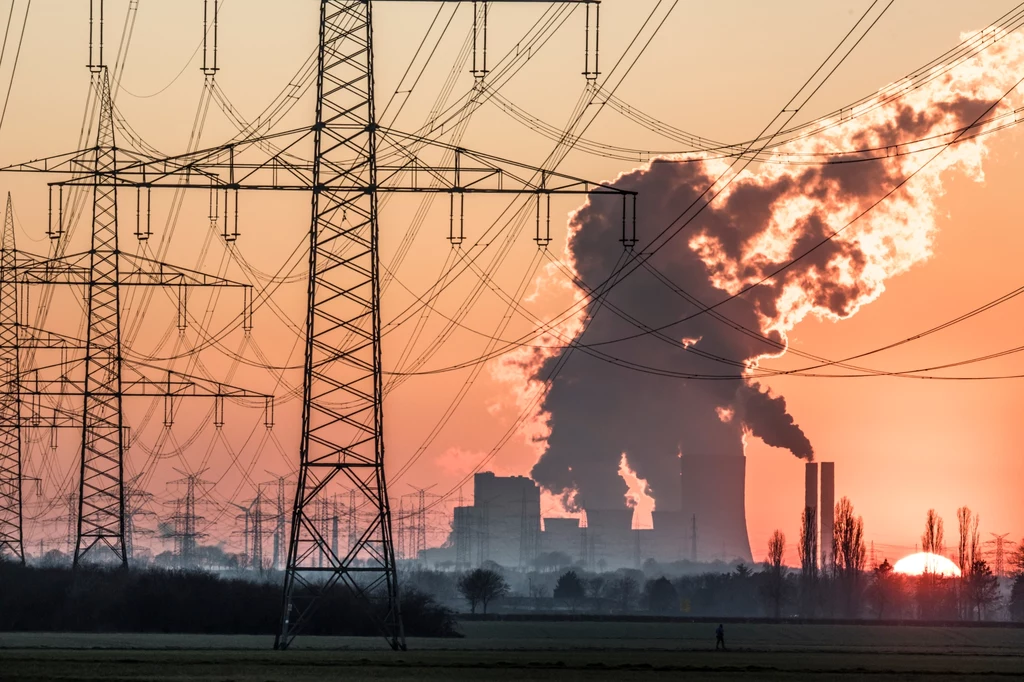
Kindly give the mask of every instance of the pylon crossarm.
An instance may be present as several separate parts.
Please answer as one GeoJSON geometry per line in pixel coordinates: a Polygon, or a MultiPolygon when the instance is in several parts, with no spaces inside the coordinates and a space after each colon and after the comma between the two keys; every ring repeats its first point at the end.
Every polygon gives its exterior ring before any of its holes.
{"type": "Polygon", "coordinates": [[[256,136],[184,154],[159,158],[124,148],[117,148],[116,165],[96,171],[96,147],[89,148],[0,167],[0,173],[50,173],[76,176],[68,180],[49,183],[53,187],[81,184],[93,186],[96,177],[103,177],[116,184],[130,186],[151,182],[161,185],[169,178],[178,178],[190,175],[207,176],[219,181],[220,172],[233,169],[254,170],[286,164],[311,167],[311,162],[301,163],[301,158],[294,156],[298,161],[285,161],[286,154],[302,141],[312,131],[308,127],[256,136]],[[279,152],[261,161],[242,162],[232,159],[268,141],[279,141],[285,138],[293,138],[279,152]],[[130,179],[121,178],[122,173],[130,179]]]}
{"type": "Polygon", "coordinates": [[[90,275],[89,259],[90,253],[80,253],[54,258],[47,258],[23,252],[18,252],[18,261],[12,269],[13,273],[13,279],[19,284],[57,284],[80,285],[88,284],[90,275]]]}
{"type": "Polygon", "coordinates": [[[120,261],[119,283],[124,286],[170,286],[251,288],[251,285],[162,262],[133,254],[121,253],[120,261]]]}
{"type": "MultiPolygon", "coordinates": [[[[76,350],[85,348],[86,344],[83,340],[27,325],[20,325],[18,329],[19,335],[16,347],[41,350],[76,350]]],[[[12,347],[0,340],[0,349],[6,349],[12,347]]]]}
{"type": "Polygon", "coordinates": [[[380,192],[439,192],[545,194],[604,194],[635,198],[637,192],[616,187],[607,183],[585,179],[532,166],[523,163],[449,144],[426,137],[387,128],[380,128],[382,138],[393,143],[403,158],[400,164],[382,164],[378,166],[380,192]],[[441,152],[454,160],[440,165],[423,160],[424,152],[441,152]],[[412,182],[397,178],[412,175],[412,182]]]}
{"type": "MultiPolygon", "coordinates": [[[[609,195],[634,198],[637,193],[602,182],[551,171],[410,134],[381,129],[397,142],[396,162],[379,164],[377,192],[385,193],[536,194],[609,195]],[[430,150],[453,153],[457,160],[453,163],[430,163],[421,158],[423,151],[411,149],[413,144],[430,150]]],[[[315,187],[340,194],[358,193],[366,189],[352,169],[344,164],[326,167],[334,173],[314,182],[310,165],[290,162],[277,155],[264,161],[253,163],[196,162],[175,171],[154,175],[142,168],[119,172],[114,176],[103,174],[84,175],[65,182],[53,183],[54,187],[89,186],[113,186],[129,188],[253,191],[312,191],[315,187]]]]}
{"type": "MultiPolygon", "coordinates": [[[[123,360],[122,371],[122,395],[133,397],[200,397],[258,401],[264,406],[274,399],[272,395],[171,370],[131,360],[123,360]]],[[[84,379],[76,378],[74,370],[84,365],[85,359],[79,359],[20,371],[22,395],[35,396],[80,396],[84,391],[84,379]]]]}
{"type": "Polygon", "coordinates": [[[274,399],[272,395],[171,370],[131,360],[123,360],[123,383],[125,395],[161,396],[166,395],[185,397],[215,397],[242,400],[247,399],[265,401],[274,399]]]}

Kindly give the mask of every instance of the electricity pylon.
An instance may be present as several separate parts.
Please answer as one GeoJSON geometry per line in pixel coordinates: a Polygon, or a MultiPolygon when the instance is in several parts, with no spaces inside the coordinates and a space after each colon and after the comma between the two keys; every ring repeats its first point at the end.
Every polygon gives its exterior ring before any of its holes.
{"type": "Polygon", "coordinates": [[[67,162],[53,167],[39,168],[28,165],[8,170],[79,173],[77,180],[54,183],[61,195],[57,226],[49,231],[59,239],[63,236],[63,186],[89,186],[93,192],[91,248],[87,252],[30,262],[15,268],[17,284],[67,284],[86,287],[88,320],[85,357],[74,362],[84,375],[80,383],[68,379],[69,367],[63,367],[53,387],[36,388],[33,393],[52,396],[83,395],[78,524],[74,562],[77,566],[88,552],[100,545],[108,548],[122,565],[127,566],[129,557],[125,536],[124,436],[123,399],[127,396],[163,396],[169,407],[178,397],[247,398],[270,401],[267,395],[124,360],[121,335],[121,288],[136,286],[174,286],[181,292],[190,287],[248,287],[240,283],[122,252],[119,247],[117,190],[122,186],[117,174],[125,156],[132,164],[134,155],[116,146],[114,112],[108,73],[105,66],[93,66],[94,83],[100,108],[95,148],[62,157],[67,162]],[[88,168],[88,182],[81,183],[81,168],[88,168]]]}
{"type": "MultiPolygon", "coordinates": [[[[240,191],[296,191],[312,194],[299,468],[286,565],[282,618],[274,648],[288,648],[324,598],[340,583],[365,600],[392,649],[406,648],[400,614],[390,507],[384,467],[378,199],[384,193],[439,193],[460,203],[473,194],[529,195],[536,201],[537,243],[543,247],[550,243],[551,195],[582,195],[598,202],[602,196],[622,203],[622,242],[627,248],[635,245],[635,192],[539,168],[381,126],[377,119],[374,94],[373,23],[371,0],[320,0],[315,122],[295,130],[248,136],[225,145],[166,158],[153,158],[141,153],[109,159],[109,165],[84,172],[77,152],[10,167],[5,170],[63,172],[74,177],[53,187],[125,187],[151,191],[164,189],[224,192],[224,207],[232,195],[236,218],[240,191]],[[350,485],[369,512],[352,516],[348,546],[335,552],[317,517],[318,501],[329,499],[341,480],[350,485]],[[297,159],[296,150],[311,140],[313,160],[297,159]],[[385,607],[377,613],[372,597],[379,595],[385,607]]],[[[586,79],[597,78],[597,42],[588,25],[586,79]]],[[[487,76],[486,40],[475,40],[474,74],[479,80],[487,76]]],[[[452,211],[450,238],[455,242],[464,235],[462,212],[452,211]]],[[[567,0],[567,4],[585,5],[589,16],[598,0],[567,0]]],[[[547,0],[497,0],[486,5],[547,0]]],[[[230,219],[224,210],[225,239],[230,219]]],[[[486,10],[476,20],[486,22],[486,10]]]]}
{"type": "Polygon", "coordinates": [[[26,403],[22,391],[31,390],[33,382],[38,386],[38,372],[26,373],[22,365],[22,350],[58,350],[64,359],[72,349],[81,349],[85,345],[76,339],[40,330],[22,322],[18,291],[21,272],[46,260],[16,249],[13,203],[8,193],[0,252],[0,557],[8,553],[21,563],[25,562],[22,498],[24,482],[30,478],[23,474],[22,447],[22,428],[45,426],[55,430],[61,428],[80,428],[81,420],[78,415],[59,406],[43,405],[36,394],[27,401],[28,414],[24,414],[26,403]]]}

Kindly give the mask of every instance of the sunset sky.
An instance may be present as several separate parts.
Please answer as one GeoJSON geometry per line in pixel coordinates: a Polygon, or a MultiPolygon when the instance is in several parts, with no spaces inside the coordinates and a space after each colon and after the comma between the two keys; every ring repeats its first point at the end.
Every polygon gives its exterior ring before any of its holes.
{"type": "MultiPolygon", "coordinates": [[[[980,515],[982,533],[1024,535],[1020,486],[1024,473],[1020,444],[1023,379],[955,381],[886,377],[828,379],[793,376],[761,380],[786,406],[813,446],[816,460],[836,462],[836,495],[850,497],[879,553],[893,560],[914,550],[930,507],[944,517],[952,543],[957,507],[967,505],[980,515]]],[[[751,139],[773,118],[869,6],[869,2],[727,0],[719,3],[678,3],[615,96],[658,119],[702,137],[729,142],[751,139]]],[[[1019,201],[1024,136],[1013,127],[987,137],[982,176],[969,177],[957,166],[943,174],[930,257],[887,281],[879,297],[842,322],[808,316],[787,335],[792,348],[833,359],[852,356],[928,330],[1020,287],[1024,213],[1019,201]]],[[[290,256],[308,232],[308,196],[243,196],[237,250],[256,271],[291,275],[256,313],[252,342],[233,326],[243,303],[235,292],[194,294],[189,310],[226,334],[211,348],[174,366],[282,395],[301,384],[301,372],[268,372],[252,365],[294,366],[302,361],[293,328],[304,320],[303,255],[290,256]],[[252,364],[234,363],[231,352],[252,364]]],[[[251,499],[255,485],[293,471],[297,463],[299,402],[281,397],[272,437],[264,435],[260,410],[231,406],[223,437],[202,426],[210,404],[182,407],[171,440],[159,425],[159,404],[138,403],[127,413],[137,433],[129,467],[156,497],[154,507],[179,495],[176,469],[207,470],[209,533],[239,545],[231,503],[251,499]]],[[[523,410],[523,379],[507,361],[486,364],[455,413],[414,464],[400,474],[472,372],[468,369],[396,379],[384,405],[388,464],[394,504],[418,486],[457,502],[459,482],[490,453],[523,410]]],[[[0,166],[69,151],[77,146],[88,91],[86,3],[34,0],[0,137],[0,166]]],[[[186,150],[201,93],[202,0],[141,0],[116,103],[121,114],[148,144],[168,154],[186,150]]],[[[434,348],[420,372],[457,365],[481,355],[508,307],[502,298],[486,290],[443,344],[434,340],[479,282],[470,271],[439,298],[411,351],[405,351],[421,312],[413,304],[432,287],[450,256],[447,200],[437,200],[385,293],[384,322],[406,321],[384,339],[385,369],[408,371],[414,358],[434,348]]],[[[905,0],[893,5],[793,122],[812,120],[882,88],[934,58],[1015,6],[1007,0],[960,4],[905,0]]],[[[252,119],[283,91],[316,46],[316,1],[222,0],[218,84],[242,118],[252,119]]],[[[425,121],[469,31],[472,10],[461,7],[412,95],[388,103],[432,19],[443,25],[455,9],[428,3],[374,5],[378,111],[393,128],[416,131],[425,121]]],[[[583,15],[579,10],[500,92],[510,102],[558,129],[566,124],[583,90],[583,15]]],[[[747,523],[755,559],[762,559],[769,534],[778,527],[787,534],[794,564],[803,492],[803,461],[752,436],[747,439],[747,523]]],[[[950,329],[857,362],[875,369],[898,372],[973,358],[1021,346],[1024,300],[1015,299],[950,329]]],[[[529,223],[493,279],[509,295],[532,273],[523,304],[532,319],[517,313],[500,337],[515,340],[570,305],[574,292],[561,271],[538,263],[529,223]]],[[[462,145],[539,166],[554,146],[489,102],[473,115],[462,145]]],[[[159,295],[152,302],[130,298],[126,322],[138,357],[168,357],[205,341],[196,327],[173,334],[175,301],[159,295]]],[[[27,472],[44,478],[45,502],[30,497],[30,540],[61,536],[59,493],[66,493],[76,447],[69,433],[55,457],[34,446],[27,472]]],[[[220,241],[203,248],[208,232],[208,195],[187,197],[165,259],[240,278],[220,241]]],[[[650,0],[605,0],[602,6],[602,68],[610,70],[656,5],[658,22],[673,3],[650,0]]],[[[47,252],[45,176],[5,175],[0,188],[14,194],[20,249],[47,252]]],[[[679,147],[605,107],[585,137],[621,147],[668,151],[679,147]]],[[[528,475],[545,446],[530,439],[544,431],[535,417],[496,452],[486,468],[503,475],[528,475]]],[[[544,10],[529,4],[491,9],[492,60],[513,50],[544,10]]],[[[420,199],[389,199],[382,214],[382,258],[389,271],[420,199]]],[[[642,165],[573,151],[558,170],[592,180],[611,180],[642,165]]],[[[68,291],[56,293],[45,323],[56,331],[78,333],[82,300],[68,291]]],[[[1024,358],[1011,356],[936,373],[947,378],[1024,374],[1024,358]]],[[[237,133],[215,100],[209,105],[199,147],[214,146],[237,133]]],[[[567,217],[582,201],[558,197],[554,204],[552,257],[566,261],[567,217]]],[[[467,210],[467,249],[495,219],[503,204],[482,199],[467,210]]],[[[107,0],[107,62],[117,50],[128,1],[107,0]]],[[[310,125],[313,99],[306,92],[279,125],[280,130],[310,125]]],[[[122,249],[134,251],[135,198],[122,195],[122,249]]],[[[152,253],[166,232],[170,193],[154,199],[152,253]]],[[[472,88],[467,66],[460,69],[449,104],[472,88]]],[[[478,247],[484,265],[500,247],[497,240],[478,247]]],[[[786,369],[807,364],[792,356],[766,363],[786,369]]],[[[545,497],[544,515],[561,515],[554,497],[545,497]]],[[[0,66],[0,86],[11,76],[9,54],[0,66]]],[[[1023,60],[1007,73],[1011,83],[1024,75],[1023,60]]],[[[16,1],[14,27],[19,29],[26,2],[16,1]]],[[[84,222],[72,243],[84,246],[84,222]]],[[[639,230],[660,230],[641,219],[639,230]]]]}

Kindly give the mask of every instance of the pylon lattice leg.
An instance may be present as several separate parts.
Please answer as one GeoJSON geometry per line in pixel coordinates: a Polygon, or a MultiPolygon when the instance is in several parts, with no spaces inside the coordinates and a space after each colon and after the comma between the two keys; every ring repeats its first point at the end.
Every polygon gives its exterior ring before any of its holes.
{"type": "Polygon", "coordinates": [[[304,394],[300,465],[288,553],[281,627],[275,647],[286,648],[315,610],[320,597],[341,583],[363,598],[379,597],[387,605],[379,626],[394,649],[406,648],[400,613],[388,494],[385,486],[380,345],[377,173],[376,157],[377,133],[374,105],[371,3],[361,0],[322,0],[316,114],[304,394]],[[347,547],[335,552],[317,517],[317,502],[328,499],[342,482],[354,488],[369,513],[361,514],[347,547]],[[339,192],[338,186],[359,187],[359,192],[339,192]]]}

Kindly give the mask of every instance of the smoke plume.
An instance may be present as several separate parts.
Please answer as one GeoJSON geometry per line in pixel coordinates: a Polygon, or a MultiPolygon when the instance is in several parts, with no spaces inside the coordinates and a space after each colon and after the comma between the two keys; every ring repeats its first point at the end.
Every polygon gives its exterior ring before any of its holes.
{"type": "MultiPolygon", "coordinates": [[[[827,121],[816,134],[778,149],[771,161],[743,173],[686,228],[652,257],[649,264],[704,304],[715,303],[762,279],[840,230],[837,236],[765,284],[720,306],[718,313],[785,344],[787,333],[808,314],[840,321],[883,293],[886,281],[930,257],[943,178],[954,170],[981,181],[981,163],[994,136],[970,134],[944,151],[877,207],[871,206],[910,175],[1012,88],[1024,64],[1024,40],[1013,34],[995,43],[986,52],[891,103],[876,107],[881,100],[860,105],[846,122],[827,121]]],[[[692,380],[660,376],[611,364],[577,349],[550,384],[537,417],[547,425],[546,448],[531,472],[536,481],[574,508],[620,508],[627,486],[617,472],[624,452],[637,476],[647,481],[660,509],[678,508],[679,453],[742,455],[746,433],[805,459],[813,459],[813,446],[780,396],[772,394],[753,381],[747,369],[778,350],[705,314],[663,330],[675,343],[646,334],[612,310],[624,311],[650,328],[659,328],[698,310],[641,267],[609,291],[605,305],[593,302],[572,326],[579,342],[629,362],[691,374],[733,376],[726,380],[692,380]],[[747,364],[738,367],[699,356],[694,350],[747,364]]],[[[620,176],[615,185],[638,192],[640,246],[684,212],[727,169],[725,160],[665,158],[620,176]]],[[[571,217],[568,256],[578,278],[592,289],[604,281],[620,262],[621,206],[604,198],[594,197],[571,217]]],[[[516,360],[530,367],[534,381],[541,381],[560,360],[557,354],[516,360]]],[[[1015,91],[997,105],[984,121],[1011,112],[1020,96],[1015,91]]]]}

